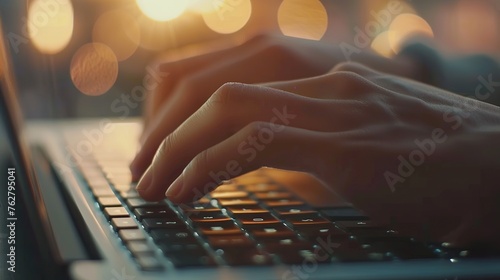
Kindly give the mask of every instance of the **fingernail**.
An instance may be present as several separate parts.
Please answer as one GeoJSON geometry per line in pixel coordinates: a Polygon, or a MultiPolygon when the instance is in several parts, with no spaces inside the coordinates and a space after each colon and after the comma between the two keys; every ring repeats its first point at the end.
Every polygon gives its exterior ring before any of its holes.
{"type": "Polygon", "coordinates": [[[171,185],[167,190],[165,194],[166,197],[170,199],[175,199],[180,193],[183,187],[183,175],[181,174],[171,185]]]}
{"type": "Polygon", "coordinates": [[[152,178],[151,172],[146,172],[142,178],[139,181],[136,187],[136,190],[139,191],[143,191],[147,190],[150,186],[151,182],[151,176],[152,178]]]}

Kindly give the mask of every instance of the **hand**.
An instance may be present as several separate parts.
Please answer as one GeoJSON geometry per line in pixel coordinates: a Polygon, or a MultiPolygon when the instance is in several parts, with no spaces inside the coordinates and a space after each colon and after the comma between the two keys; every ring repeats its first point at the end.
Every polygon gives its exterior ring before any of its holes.
{"type": "Polygon", "coordinates": [[[440,239],[464,244],[483,239],[496,242],[500,227],[494,220],[500,214],[498,180],[498,174],[490,171],[499,166],[500,156],[496,146],[499,141],[500,108],[496,107],[402,78],[383,74],[357,64],[342,64],[326,75],[299,80],[269,84],[267,87],[232,83],[223,85],[190,117],[164,140],[153,161],[138,185],[139,192],[147,199],[162,199],[157,194],[165,191],[168,198],[177,203],[198,199],[203,194],[214,189],[222,181],[265,166],[311,173],[376,221],[391,222],[403,232],[436,240],[440,239]],[[485,174],[496,180],[486,180],[485,174]]]}
{"type": "MultiPolygon", "coordinates": [[[[222,85],[227,82],[258,83],[273,81],[288,80],[315,76],[326,73],[335,65],[346,59],[338,47],[321,42],[284,37],[264,35],[255,38],[237,47],[175,62],[159,64],[158,70],[161,76],[166,76],[160,84],[148,99],[145,109],[145,126],[142,138],[142,148],[131,165],[133,181],[137,181],[150,164],[155,152],[163,139],[172,132],[192,114],[222,85]]],[[[407,61],[402,58],[390,60],[368,53],[352,55],[351,59],[361,61],[385,72],[393,72],[402,75],[412,76],[412,62],[407,61]]],[[[162,196],[162,193],[149,193],[144,195],[149,198],[162,196]]]]}
{"type": "Polygon", "coordinates": [[[281,80],[287,80],[318,75],[325,73],[338,62],[342,60],[342,55],[336,51],[332,52],[332,47],[324,43],[313,41],[266,35],[261,35],[237,47],[232,48],[179,61],[159,64],[158,69],[165,78],[148,99],[145,108],[145,125],[142,137],[143,147],[131,165],[133,180],[138,180],[148,166],[161,141],[198,109],[212,94],[218,88],[226,82],[234,81],[248,83],[257,83],[281,80]]]}

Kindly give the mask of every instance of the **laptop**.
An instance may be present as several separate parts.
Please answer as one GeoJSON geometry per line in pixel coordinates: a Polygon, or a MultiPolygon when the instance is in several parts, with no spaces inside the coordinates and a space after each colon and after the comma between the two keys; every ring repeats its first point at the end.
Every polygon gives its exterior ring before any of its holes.
{"type": "Polygon", "coordinates": [[[407,236],[401,236],[387,225],[378,225],[348,203],[342,200],[308,174],[265,168],[231,180],[196,202],[177,206],[166,200],[154,203],[142,200],[135,191],[127,166],[137,149],[136,140],[141,128],[139,120],[104,122],[97,119],[23,122],[17,99],[16,83],[11,70],[9,52],[3,35],[0,47],[0,119],[0,144],[1,204],[0,256],[2,279],[95,279],[118,280],[149,279],[415,279],[500,279],[500,256],[475,254],[466,248],[448,248],[444,244],[424,243],[407,236]]]}

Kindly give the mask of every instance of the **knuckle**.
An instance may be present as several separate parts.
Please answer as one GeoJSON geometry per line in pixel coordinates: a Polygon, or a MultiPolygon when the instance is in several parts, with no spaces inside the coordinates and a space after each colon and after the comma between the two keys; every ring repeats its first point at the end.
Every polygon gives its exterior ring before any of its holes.
{"type": "Polygon", "coordinates": [[[208,101],[209,104],[216,104],[223,105],[230,104],[241,95],[243,84],[231,82],[228,82],[219,87],[219,89],[212,94],[208,101]]]}
{"type": "Polygon", "coordinates": [[[267,124],[266,123],[259,121],[255,121],[246,125],[243,129],[243,134],[246,138],[251,137],[257,137],[262,128],[263,127],[267,124]]]}
{"type": "Polygon", "coordinates": [[[359,90],[354,90],[359,88],[362,86],[367,86],[370,84],[366,78],[355,72],[347,71],[340,71],[330,74],[330,81],[339,87],[347,91],[352,92],[362,92],[359,90]]]}
{"type": "Polygon", "coordinates": [[[341,62],[334,67],[333,71],[345,71],[352,72],[360,74],[366,71],[366,67],[359,63],[353,62],[341,62]]]}
{"type": "Polygon", "coordinates": [[[160,145],[160,146],[156,153],[155,158],[159,157],[163,157],[169,151],[170,151],[173,146],[173,139],[174,137],[173,132],[172,134],[168,136],[164,139],[160,145]]]}
{"type": "Polygon", "coordinates": [[[196,155],[194,159],[190,162],[187,168],[190,172],[199,173],[205,167],[209,166],[210,157],[210,153],[209,150],[204,150],[197,155],[196,155]]]}
{"type": "Polygon", "coordinates": [[[191,76],[187,76],[180,79],[180,81],[178,81],[177,87],[180,91],[185,92],[191,92],[196,91],[196,86],[198,83],[198,79],[195,77],[191,76]]]}

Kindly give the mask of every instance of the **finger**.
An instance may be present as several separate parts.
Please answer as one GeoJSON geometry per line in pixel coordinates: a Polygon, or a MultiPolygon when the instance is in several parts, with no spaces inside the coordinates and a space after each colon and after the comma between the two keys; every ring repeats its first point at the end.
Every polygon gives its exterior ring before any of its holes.
{"type": "MultiPolygon", "coordinates": [[[[163,77],[168,74],[167,78],[163,80],[159,87],[153,90],[147,100],[144,109],[144,121],[146,128],[164,103],[171,95],[173,90],[179,81],[195,72],[225,60],[241,56],[245,56],[246,53],[252,53],[268,44],[274,39],[267,35],[261,35],[255,37],[244,43],[237,46],[203,54],[174,61],[161,61],[156,63],[155,68],[159,76],[163,77]]],[[[199,52],[205,51],[211,47],[201,46],[199,52]]]]}
{"type": "Polygon", "coordinates": [[[173,89],[183,77],[190,75],[190,74],[225,58],[232,57],[239,53],[244,53],[255,48],[256,43],[261,43],[261,40],[250,40],[250,41],[235,47],[205,54],[174,61],[160,61],[156,63],[154,68],[160,77],[168,75],[167,78],[162,81],[159,86],[152,91],[145,104],[144,111],[144,122],[146,128],[164,103],[171,95],[173,89]]]}
{"type": "Polygon", "coordinates": [[[360,99],[360,94],[367,93],[372,85],[368,82],[366,78],[354,72],[343,71],[341,72],[334,72],[319,76],[288,81],[271,82],[262,84],[264,86],[291,92],[306,97],[321,99],[360,99]]]}
{"type": "MultiPolygon", "coordinates": [[[[234,135],[222,142],[198,154],[186,167],[182,173],[168,189],[166,196],[176,203],[190,202],[198,199],[208,192],[214,189],[223,181],[247,173],[263,166],[314,173],[321,172],[322,164],[318,159],[320,154],[326,152],[318,147],[323,147],[326,133],[290,127],[285,127],[282,131],[272,132],[270,123],[255,122],[247,126],[234,135]],[[258,146],[251,146],[251,139],[259,139],[258,146]],[[273,133],[271,138],[261,138],[264,133],[273,133]]],[[[152,188],[162,188],[162,184],[156,185],[158,181],[154,180],[158,174],[152,174],[153,178],[152,188]]]]}
{"type": "MultiPolygon", "coordinates": [[[[264,121],[272,123],[275,130],[280,130],[285,125],[321,131],[340,131],[349,129],[355,119],[361,119],[356,108],[359,104],[348,102],[324,102],[320,100],[311,99],[281,91],[258,86],[238,84],[226,84],[217,91],[201,108],[165,139],[157,152],[154,162],[155,168],[163,170],[162,185],[166,186],[176,178],[187,163],[200,152],[226,139],[249,123],[257,121],[264,121]],[[334,118],[325,118],[327,111],[335,110],[338,115],[334,118]]],[[[157,199],[162,190],[145,190],[143,184],[139,184],[138,189],[142,196],[148,199],[157,199]]]]}
{"type": "MultiPolygon", "coordinates": [[[[431,103],[441,103],[446,104],[452,93],[446,91],[435,87],[417,82],[413,80],[401,78],[397,78],[393,75],[383,73],[360,63],[352,62],[345,62],[337,65],[329,72],[332,73],[354,73],[366,79],[366,81],[376,86],[392,91],[392,93],[401,96],[414,96],[431,103]],[[426,89],[419,91],[415,91],[415,88],[426,89]]],[[[396,63],[401,63],[401,61],[396,61],[396,63]]],[[[399,73],[393,73],[397,75],[399,73]]]]}
{"type": "Polygon", "coordinates": [[[140,153],[130,166],[135,180],[139,177],[150,163],[155,152],[162,140],[187,118],[191,114],[195,112],[218,87],[228,81],[239,81],[247,83],[257,83],[270,80],[295,79],[310,74],[312,70],[305,67],[294,67],[301,64],[293,54],[285,48],[279,45],[267,45],[259,49],[255,49],[251,52],[241,56],[237,56],[206,68],[187,79],[183,80],[182,84],[177,86],[176,93],[168,103],[164,105],[161,111],[152,123],[145,129],[143,145],[144,152],[140,153]]]}

